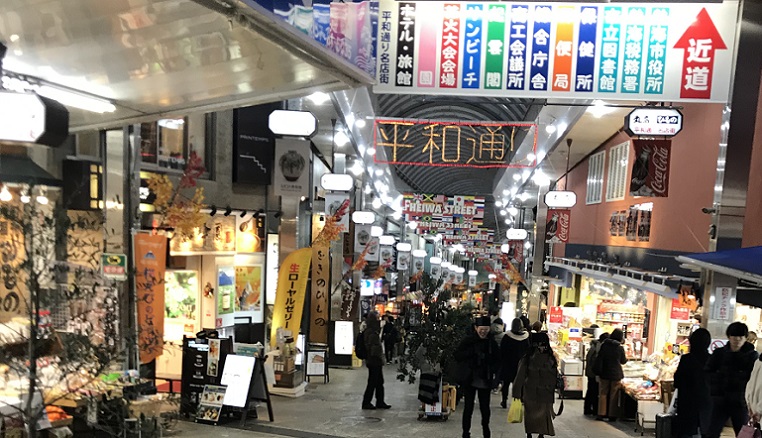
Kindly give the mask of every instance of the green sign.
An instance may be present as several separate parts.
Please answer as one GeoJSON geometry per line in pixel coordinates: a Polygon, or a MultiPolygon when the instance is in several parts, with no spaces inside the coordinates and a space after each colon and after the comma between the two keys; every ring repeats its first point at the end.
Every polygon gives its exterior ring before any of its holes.
{"type": "Polygon", "coordinates": [[[102,261],[101,266],[103,277],[116,280],[126,280],[127,276],[127,257],[123,254],[112,254],[104,253],[102,256],[102,261]]]}

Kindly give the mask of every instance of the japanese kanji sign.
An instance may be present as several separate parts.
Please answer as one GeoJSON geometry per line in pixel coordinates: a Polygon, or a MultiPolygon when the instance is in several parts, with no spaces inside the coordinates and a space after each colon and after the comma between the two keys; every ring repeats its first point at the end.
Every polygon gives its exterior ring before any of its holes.
{"type": "Polygon", "coordinates": [[[152,361],[162,354],[164,342],[165,288],[166,252],[168,241],[165,236],[140,233],[134,235],[133,242],[135,250],[134,259],[136,270],[136,285],[135,283],[139,331],[140,362],[144,364],[152,361]]]}
{"type": "Polygon", "coordinates": [[[424,235],[430,231],[461,229],[469,230],[482,224],[484,216],[484,198],[472,196],[449,196],[429,194],[403,193],[403,213],[408,221],[413,221],[417,222],[416,230],[424,235]]]}
{"type": "Polygon", "coordinates": [[[700,101],[726,102],[728,97],[736,24],[738,1],[730,0],[719,3],[617,3],[479,2],[404,2],[380,0],[379,55],[376,93],[457,94],[543,98],[569,98],[635,100],[700,101]]]}
{"type": "Polygon", "coordinates": [[[326,344],[328,343],[329,281],[330,264],[329,247],[317,245],[312,248],[312,276],[310,325],[309,338],[309,342],[326,344]]]}
{"type": "Polygon", "coordinates": [[[312,248],[307,247],[297,250],[288,255],[279,268],[276,300],[273,311],[271,336],[270,343],[272,348],[276,347],[279,331],[289,331],[293,337],[298,334],[300,328],[312,255],[312,248]]]}
{"type": "Polygon", "coordinates": [[[526,167],[526,164],[510,164],[514,153],[514,138],[523,132],[533,135],[535,143],[537,139],[536,124],[519,122],[511,123],[470,123],[439,121],[430,121],[410,119],[375,119],[374,141],[375,147],[384,151],[374,156],[375,162],[380,163],[443,167],[500,168],[509,167],[526,167]]]}

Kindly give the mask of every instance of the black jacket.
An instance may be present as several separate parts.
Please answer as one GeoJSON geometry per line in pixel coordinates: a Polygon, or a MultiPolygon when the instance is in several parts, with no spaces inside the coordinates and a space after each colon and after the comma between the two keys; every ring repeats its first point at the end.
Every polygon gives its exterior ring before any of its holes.
{"type": "MultiPolygon", "coordinates": [[[[711,406],[709,386],[704,369],[710,354],[705,350],[690,353],[682,356],[674,376],[674,385],[678,392],[676,426],[678,430],[678,436],[692,436],[697,434],[703,416],[705,421],[711,413],[711,406]]],[[[705,431],[707,424],[704,420],[704,427],[700,430],[705,431]]]]}
{"type": "Polygon", "coordinates": [[[710,379],[711,397],[723,398],[726,402],[735,402],[745,404],[745,387],[751,376],[754,364],[758,357],[753,345],[747,342],[741,348],[738,352],[732,352],[728,344],[718,349],[709,357],[705,366],[705,370],[710,379]]]}
{"type": "Polygon", "coordinates": [[[458,362],[458,368],[457,383],[461,385],[470,386],[475,380],[486,382],[488,388],[492,388],[494,375],[498,371],[500,360],[499,347],[491,334],[485,339],[481,339],[475,332],[463,339],[463,340],[453,355],[454,359],[458,362]]]}
{"type": "Polygon", "coordinates": [[[510,331],[505,333],[501,341],[500,347],[501,365],[501,371],[500,376],[504,385],[510,384],[516,377],[520,361],[524,356],[529,347],[529,332],[523,332],[520,336],[510,331]]]}
{"type": "Polygon", "coordinates": [[[618,341],[611,339],[606,339],[601,345],[593,369],[596,375],[605,380],[618,381],[623,379],[624,375],[622,365],[628,362],[627,360],[624,349],[618,341]]]}
{"type": "Polygon", "coordinates": [[[596,376],[593,370],[602,342],[599,340],[595,339],[590,342],[590,346],[586,356],[585,375],[588,379],[594,379],[596,376]]]}
{"type": "Polygon", "coordinates": [[[364,332],[364,339],[367,351],[366,366],[369,367],[382,367],[385,361],[380,338],[381,334],[380,327],[372,328],[369,326],[364,332]]]}

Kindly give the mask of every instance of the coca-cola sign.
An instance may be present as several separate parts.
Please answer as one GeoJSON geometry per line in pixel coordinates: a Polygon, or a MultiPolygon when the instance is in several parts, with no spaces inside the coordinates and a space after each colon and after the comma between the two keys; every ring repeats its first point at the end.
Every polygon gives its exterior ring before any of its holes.
{"type": "Polygon", "coordinates": [[[546,243],[566,243],[569,241],[570,225],[570,220],[571,210],[567,209],[553,209],[548,211],[548,220],[546,226],[546,243]]]}
{"type": "Polygon", "coordinates": [[[669,193],[669,181],[671,154],[671,140],[633,140],[633,144],[635,152],[635,160],[632,167],[630,190],[630,196],[663,197],[668,197],[669,193]]]}

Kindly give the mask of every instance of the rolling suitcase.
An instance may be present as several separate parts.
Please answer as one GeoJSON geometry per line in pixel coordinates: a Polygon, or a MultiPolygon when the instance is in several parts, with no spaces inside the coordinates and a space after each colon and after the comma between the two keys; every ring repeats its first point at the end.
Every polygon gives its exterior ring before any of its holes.
{"type": "Polygon", "coordinates": [[[672,414],[656,414],[656,438],[673,438],[673,423],[676,416],[672,414]]]}

